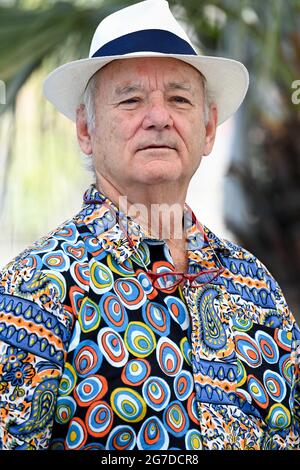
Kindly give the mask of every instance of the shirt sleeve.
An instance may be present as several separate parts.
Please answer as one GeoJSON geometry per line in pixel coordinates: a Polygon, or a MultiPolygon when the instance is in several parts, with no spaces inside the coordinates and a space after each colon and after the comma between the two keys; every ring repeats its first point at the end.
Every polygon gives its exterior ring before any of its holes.
{"type": "Polygon", "coordinates": [[[51,275],[40,270],[32,262],[33,258],[26,254],[9,263],[0,273],[0,449],[14,450],[43,449],[48,447],[51,436],[58,390],[71,332],[72,326],[71,314],[65,310],[59,296],[58,290],[51,279],[51,275]]]}
{"type": "Polygon", "coordinates": [[[283,319],[283,326],[289,331],[291,338],[291,365],[290,369],[291,373],[290,381],[291,391],[291,399],[290,401],[292,416],[291,426],[286,431],[282,438],[285,441],[281,448],[290,449],[300,449],[300,329],[293,314],[289,308],[281,288],[278,283],[263,264],[259,262],[264,271],[266,280],[276,306],[277,311],[283,319]]]}
{"type": "Polygon", "coordinates": [[[292,352],[292,360],[294,371],[292,386],[292,392],[293,414],[293,420],[291,432],[291,447],[294,448],[300,449],[300,330],[297,324],[295,324],[293,329],[292,352]]]}

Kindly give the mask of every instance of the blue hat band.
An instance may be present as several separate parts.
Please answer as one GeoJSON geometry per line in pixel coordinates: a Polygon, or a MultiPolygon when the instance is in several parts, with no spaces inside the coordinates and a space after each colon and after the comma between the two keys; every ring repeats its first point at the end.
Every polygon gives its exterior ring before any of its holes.
{"type": "Polygon", "coordinates": [[[168,54],[198,55],[189,43],[176,35],[168,31],[156,29],[149,29],[130,33],[115,39],[107,43],[96,51],[91,57],[99,57],[121,55],[137,52],[147,51],[168,54]]]}

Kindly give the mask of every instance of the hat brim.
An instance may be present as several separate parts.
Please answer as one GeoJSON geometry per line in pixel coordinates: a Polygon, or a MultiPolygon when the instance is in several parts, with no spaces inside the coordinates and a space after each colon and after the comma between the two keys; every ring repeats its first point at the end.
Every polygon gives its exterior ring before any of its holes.
{"type": "Polygon", "coordinates": [[[44,95],[60,112],[73,121],[76,121],[76,110],[81,103],[86,86],[90,78],[99,70],[113,60],[122,60],[140,57],[157,57],[174,58],[180,60],[189,64],[198,70],[205,76],[207,83],[207,90],[210,96],[217,105],[218,113],[218,125],[228,119],[239,107],[243,101],[249,85],[249,76],[246,67],[240,62],[230,59],[220,57],[185,55],[179,55],[150,52],[139,52],[124,55],[103,57],[90,58],[78,60],[68,63],[59,67],[49,74],[44,81],[43,90],[44,95]]]}

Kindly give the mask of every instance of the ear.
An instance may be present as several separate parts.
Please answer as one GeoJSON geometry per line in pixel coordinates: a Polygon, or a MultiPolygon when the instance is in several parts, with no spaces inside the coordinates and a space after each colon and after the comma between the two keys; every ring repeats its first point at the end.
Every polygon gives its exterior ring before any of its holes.
{"type": "Polygon", "coordinates": [[[209,108],[209,119],[207,124],[206,125],[206,131],[205,142],[204,151],[203,155],[209,155],[212,150],[214,143],[216,135],[217,123],[218,116],[217,113],[217,109],[216,104],[212,103],[209,108]]]}
{"type": "Polygon", "coordinates": [[[77,137],[79,145],[84,154],[89,155],[93,154],[92,153],[92,148],[91,139],[88,128],[87,121],[85,106],[82,103],[79,108],[76,111],[76,123],[77,137]]]}

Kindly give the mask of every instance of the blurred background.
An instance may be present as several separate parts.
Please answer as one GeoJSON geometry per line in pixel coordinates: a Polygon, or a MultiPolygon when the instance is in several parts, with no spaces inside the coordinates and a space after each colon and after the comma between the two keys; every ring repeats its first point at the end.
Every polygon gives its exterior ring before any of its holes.
{"type": "MultiPolygon", "coordinates": [[[[170,6],[201,51],[208,55],[218,55],[240,60],[248,67],[250,74],[250,87],[245,102],[235,116],[219,127],[215,148],[211,155],[205,158],[191,184],[188,199],[200,220],[218,234],[241,244],[261,259],[279,282],[296,317],[300,320],[300,107],[300,91],[297,95],[297,82],[300,78],[300,0],[183,0],[169,0],[170,6]]],[[[77,145],[74,125],[58,113],[42,96],[42,82],[46,75],[56,67],[66,62],[87,56],[92,35],[100,20],[117,9],[136,2],[127,0],[0,0],[0,267],[32,242],[75,214],[80,209],[83,190],[94,180],[85,167],[77,145]]]]}

